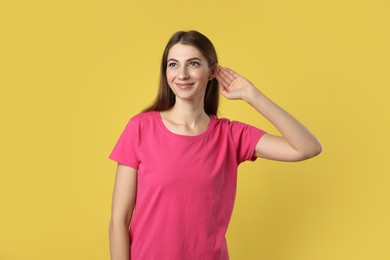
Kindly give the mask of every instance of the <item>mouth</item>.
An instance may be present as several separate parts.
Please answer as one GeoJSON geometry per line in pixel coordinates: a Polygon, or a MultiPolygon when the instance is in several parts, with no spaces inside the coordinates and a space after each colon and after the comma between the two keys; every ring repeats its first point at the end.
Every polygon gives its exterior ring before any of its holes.
{"type": "Polygon", "coordinates": [[[175,84],[178,88],[182,89],[186,89],[189,88],[195,84],[193,83],[177,83],[175,84]]]}

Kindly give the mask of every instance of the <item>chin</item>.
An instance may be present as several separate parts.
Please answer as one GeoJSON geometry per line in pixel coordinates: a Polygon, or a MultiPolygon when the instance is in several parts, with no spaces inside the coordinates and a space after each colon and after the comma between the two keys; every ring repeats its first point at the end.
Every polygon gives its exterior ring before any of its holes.
{"type": "Polygon", "coordinates": [[[183,94],[175,94],[176,98],[176,99],[180,99],[188,101],[193,101],[200,100],[205,97],[200,96],[196,96],[192,94],[187,94],[189,95],[183,94]]]}

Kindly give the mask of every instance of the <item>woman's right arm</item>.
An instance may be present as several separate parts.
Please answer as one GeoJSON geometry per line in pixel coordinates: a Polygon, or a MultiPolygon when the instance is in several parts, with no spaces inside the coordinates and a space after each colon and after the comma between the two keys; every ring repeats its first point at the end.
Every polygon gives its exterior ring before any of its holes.
{"type": "Polygon", "coordinates": [[[115,180],[115,184],[112,199],[111,217],[109,225],[109,230],[110,250],[111,260],[130,260],[130,242],[129,233],[128,233],[133,211],[135,204],[137,184],[137,169],[118,163],[115,180]]]}

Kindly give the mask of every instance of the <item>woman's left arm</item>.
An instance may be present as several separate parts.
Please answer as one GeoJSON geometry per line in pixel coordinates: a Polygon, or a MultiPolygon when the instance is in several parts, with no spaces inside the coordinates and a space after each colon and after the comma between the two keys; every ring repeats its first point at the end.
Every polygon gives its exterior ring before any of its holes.
{"type": "Polygon", "coordinates": [[[254,155],[258,157],[282,161],[299,161],[311,158],[319,154],[322,150],[322,146],[315,136],[301,123],[289,113],[270,100],[249,81],[232,70],[220,66],[216,77],[219,82],[220,93],[228,99],[240,99],[245,101],[253,107],[276,127],[282,136],[276,136],[267,133],[260,139],[256,146],[254,155]]]}

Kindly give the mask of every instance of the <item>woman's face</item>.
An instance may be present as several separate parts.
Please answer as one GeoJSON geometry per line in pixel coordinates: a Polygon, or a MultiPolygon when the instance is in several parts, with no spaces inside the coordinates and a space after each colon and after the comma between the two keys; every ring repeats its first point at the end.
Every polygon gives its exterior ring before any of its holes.
{"type": "Polygon", "coordinates": [[[199,50],[191,45],[188,45],[177,43],[170,48],[167,59],[167,66],[166,75],[168,83],[170,87],[178,99],[179,98],[189,100],[193,100],[197,99],[204,100],[205,89],[212,73],[212,71],[208,64],[207,60],[199,50]]]}

